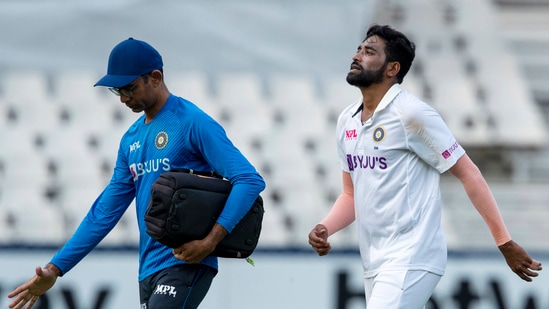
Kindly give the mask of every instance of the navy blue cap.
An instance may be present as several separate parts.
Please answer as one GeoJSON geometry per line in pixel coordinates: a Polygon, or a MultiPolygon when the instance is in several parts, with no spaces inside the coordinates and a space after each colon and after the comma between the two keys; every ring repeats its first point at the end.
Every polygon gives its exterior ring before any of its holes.
{"type": "Polygon", "coordinates": [[[102,86],[119,88],[129,84],[140,76],[162,68],[163,64],[161,55],[149,44],[143,41],[137,40],[131,37],[121,42],[113,48],[110,54],[108,63],[107,74],[98,81],[94,86],[102,86]]]}

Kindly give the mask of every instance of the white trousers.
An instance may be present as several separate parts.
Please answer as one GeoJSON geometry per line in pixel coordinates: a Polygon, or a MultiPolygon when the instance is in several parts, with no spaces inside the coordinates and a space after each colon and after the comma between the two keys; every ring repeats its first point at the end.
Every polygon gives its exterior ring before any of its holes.
{"type": "Polygon", "coordinates": [[[388,271],[378,273],[375,277],[365,278],[365,290],[367,309],[423,309],[441,278],[441,276],[427,271],[388,271]]]}

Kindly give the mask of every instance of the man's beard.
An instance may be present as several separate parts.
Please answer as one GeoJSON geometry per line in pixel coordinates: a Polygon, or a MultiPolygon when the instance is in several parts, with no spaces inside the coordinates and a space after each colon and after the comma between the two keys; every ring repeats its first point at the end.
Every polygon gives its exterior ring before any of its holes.
{"type": "Polygon", "coordinates": [[[378,70],[374,71],[370,71],[364,70],[361,66],[361,70],[359,74],[349,72],[345,80],[351,85],[362,88],[366,88],[374,84],[378,84],[382,82],[384,76],[384,72],[387,66],[387,63],[383,63],[385,64],[378,70]]]}

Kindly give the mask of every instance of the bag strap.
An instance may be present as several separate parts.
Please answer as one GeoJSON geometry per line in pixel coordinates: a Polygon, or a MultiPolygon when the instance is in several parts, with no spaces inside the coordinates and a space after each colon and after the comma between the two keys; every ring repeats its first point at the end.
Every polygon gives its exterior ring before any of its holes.
{"type": "Polygon", "coordinates": [[[212,177],[220,179],[223,179],[223,176],[219,174],[214,171],[204,172],[206,171],[197,171],[192,169],[180,168],[175,168],[170,171],[175,172],[180,172],[202,176],[212,177]]]}

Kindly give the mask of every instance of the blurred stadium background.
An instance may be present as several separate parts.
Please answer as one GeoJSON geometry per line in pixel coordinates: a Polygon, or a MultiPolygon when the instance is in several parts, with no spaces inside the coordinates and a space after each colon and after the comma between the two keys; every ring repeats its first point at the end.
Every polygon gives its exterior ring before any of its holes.
{"type": "MultiPolygon", "coordinates": [[[[267,211],[259,249],[308,250],[307,233],[327,213],[340,190],[340,170],[335,157],[334,127],[337,113],[359,96],[359,92],[344,81],[354,52],[371,23],[389,24],[408,34],[417,45],[417,57],[403,85],[437,109],[489,181],[513,237],[530,251],[549,252],[549,212],[549,144],[549,1],[545,0],[433,0],[339,1],[317,0],[160,1],[129,0],[67,1],[0,0],[0,86],[0,244],[4,253],[22,247],[58,247],[70,236],[97,195],[110,179],[120,136],[137,117],[105,89],[91,87],[105,72],[108,55],[113,45],[130,36],[150,42],[164,56],[166,84],[173,93],[192,100],[224,125],[230,138],[256,166],[268,183],[264,196],[267,211]]],[[[443,175],[444,223],[450,251],[494,250],[494,243],[484,223],[468,200],[460,184],[451,177],[443,175]]],[[[137,246],[137,229],[132,207],[101,246],[112,248],[137,246]]],[[[334,236],[333,244],[342,249],[356,248],[355,232],[351,227],[334,236]]]]}

